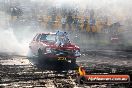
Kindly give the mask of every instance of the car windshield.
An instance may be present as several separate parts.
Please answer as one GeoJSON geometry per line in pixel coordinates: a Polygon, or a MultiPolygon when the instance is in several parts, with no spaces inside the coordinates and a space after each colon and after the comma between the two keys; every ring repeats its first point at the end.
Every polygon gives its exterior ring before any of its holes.
{"type": "Polygon", "coordinates": [[[40,38],[40,41],[54,41],[60,43],[68,43],[69,41],[68,37],[66,36],[58,36],[55,34],[42,34],[40,38]]]}
{"type": "Polygon", "coordinates": [[[43,41],[55,41],[56,37],[56,35],[54,34],[42,34],[40,40],[43,41]]]}

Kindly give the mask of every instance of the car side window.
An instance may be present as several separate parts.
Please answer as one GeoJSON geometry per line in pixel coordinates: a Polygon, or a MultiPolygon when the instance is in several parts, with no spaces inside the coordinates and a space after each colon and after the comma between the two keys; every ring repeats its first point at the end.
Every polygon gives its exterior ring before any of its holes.
{"type": "Polygon", "coordinates": [[[39,41],[41,36],[41,34],[39,34],[36,39],[36,41],[39,41]]]}
{"type": "Polygon", "coordinates": [[[35,41],[38,35],[38,33],[33,39],[33,41],[35,41]]]}
{"type": "Polygon", "coordinates": [[[48,40],[46,39],[47,35],[43,34],[42,33],[40,40],[48,40]]]}

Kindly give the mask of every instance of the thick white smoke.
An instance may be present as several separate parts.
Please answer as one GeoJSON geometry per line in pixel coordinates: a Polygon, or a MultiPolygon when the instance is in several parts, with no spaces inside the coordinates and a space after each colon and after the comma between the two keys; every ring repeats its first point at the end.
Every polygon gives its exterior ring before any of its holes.
{"type": "Polygon", "coordinates": [[[13,32],[13,29],[9,28],[10,29],[0,29],[0,52],[10,53],[11,54],[22,55],[26,55],[28,48],[28,43],[30,42],[26,41],[26,39],[22,42],[21,43],[17,41],[19,40],[16,39],[16,37],[13,32]]]}
{"type": "MultiPolygon", "coordinates": [[[[112,23],[120,21],[124,21],[124,25],[125,24],[125,20],[132,20],[132,11],[131,13],[132,5],[131,0],[30,0],[30,1],[35,3],[40,4],[39,2],[44,3],[48,3],[49,5],[50,6],[55,5],[53,6],[58,6],[60,8],[64,7],[62,6],[69,7],[76,7],[80,9],[93,9],[95,11],[95,15],[98,16],[105,16],[109,17],[109,18],[112,23]]],[[[5,23],[6,24],[2,24],[3,25],[7,26],[6,21],[10,21],[6,19],[4,19],[0,19],[1,20],[0,25],[0,52],[9,52],[18,54],[22,55],[26,55],[26,54],[28,50],[28,46],[30,41],[32,40],[33,36],[32,37],[27,39],[26,35],[23,40],[20,43],[18,40],[16,35],[14,35],[13,29],[9,27],[10,28],[4,29],[1,25],[1,23],[5,23]]],[[[24,34],[29,34],[33,35],[35,34],[31,32],[33,31],[29,31],[26,33],[24,34]]],[[[8,18],[9,16],[5,14],[5,18],[8,18]]],[[[21,34],[21,32],[22,31],[18,31],[19,33],[17,34],[21,34]]],[[[23,37],[25,35],[18,35],[23,37]]],[[[1,18],[2,18],[2,15],[0,15],[1,18]]]]}

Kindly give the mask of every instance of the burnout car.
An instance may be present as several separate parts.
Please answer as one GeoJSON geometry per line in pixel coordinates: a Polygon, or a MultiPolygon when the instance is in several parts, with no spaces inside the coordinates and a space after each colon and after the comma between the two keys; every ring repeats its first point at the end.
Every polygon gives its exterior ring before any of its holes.
{"type": "Polygon", "coordinates": [[[29,47],[33,55],[36,56],[41,57],[41,61],[44,60],[58,60],[56,61],[60,60],[69,61],[72,63],[76,63],[76,58],[80,56],[80,48],[76,45],[71,43],[68,37],[68,34],[65,32],[59,32],[59,31],[55,33],[40,33],[36,34],[36,35],[33,39],[29,45],[29,47]]]}

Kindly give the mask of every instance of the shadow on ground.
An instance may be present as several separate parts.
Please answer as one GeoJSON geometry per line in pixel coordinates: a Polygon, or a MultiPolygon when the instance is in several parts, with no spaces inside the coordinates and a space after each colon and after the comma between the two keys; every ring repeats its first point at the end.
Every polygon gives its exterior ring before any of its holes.
{"type": "Polygon", "coordinates": [[[65,60],[60,60],[48,58],[41,58],[43,57],[39,58],[41,57],[38,57],[34,58],[30,58],[29,61],[31,61],[34,65],[38,66],[36,67],[42,70],[52,70],[61,71],[70,70],[74,70],[79,67],[78,66],[76,63],[72,63],[65,60]]]}

